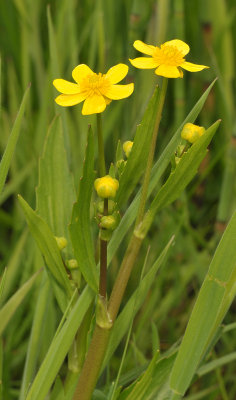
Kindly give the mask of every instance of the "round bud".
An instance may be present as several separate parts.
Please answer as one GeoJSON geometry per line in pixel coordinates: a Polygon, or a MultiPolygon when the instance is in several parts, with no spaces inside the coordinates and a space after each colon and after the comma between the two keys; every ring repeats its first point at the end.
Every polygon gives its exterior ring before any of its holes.
{"type": "Polygon", "coordinates": [[[118,180],[115,179],[108,175],[106,175],[106,176],[96,179],[94,183],[95,189],[97,192],[98,196],[104,198],[108,198],[112,197],[112,198],[116,196],[116,193],[119,187],[119,184],[118,180]]]}
{"type": "Polygon", "coordinates": [[[191,143],[195,143],[204,133],[206,128],[198,126],[191,123],[186,123],[188,124],[185,124],[182,130],[181,135],[182,138],[190,142],[191,143]]]}
{"type": "Polygon", "coordinates": [[[131,141],[126,141],[125,143],[124,141],[123,148],[123,149],[125,153],[127,158],[129,157],[133,144],[133,142],[131,141]]]}
{"type": "Polygon", "coordinates": [[[66,261],[66,266],[69,268],[67,269],[73,270],[78,268],[78,263],[76,259],[71,259],[66,261]]]}
{"type": "Polygon", "coordinates": [[[57,243],[57,245],[59,249],[59,250],[63,250],[67,245],[67,239],[64,237],[56,237],[55,235],[55,239],[57,243]]]}
{"type": "Polygon", "coordinates": [[[116,228],[117,224],[117,219],[112,215],[102,216],[100,223],[100,227],[101,227],[108,230],[114,230],[116,228]]]}

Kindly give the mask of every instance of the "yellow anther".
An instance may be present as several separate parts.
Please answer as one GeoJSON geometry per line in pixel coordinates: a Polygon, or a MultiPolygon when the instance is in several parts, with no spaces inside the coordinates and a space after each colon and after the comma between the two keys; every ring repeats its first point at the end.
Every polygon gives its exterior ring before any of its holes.
{"type": "Polygon", "coordinates": [[[112,198],[116,196],[116,193],[119,187],[119,183],[118,180],[115,179],[108,175],[105,176],[97,179],[96,179],[94,183],[95,190],[97,191],[98,196],[104,198],[108,198],[112,197],[112,198]]]}
{"type": "Polygon", "coordinates": [[[181,133],[181,137],[191,143],[195,143],[204,133],[206,128],[198,126],[191,123],[186,123],[188,124],[185,124],[181,133]]]}

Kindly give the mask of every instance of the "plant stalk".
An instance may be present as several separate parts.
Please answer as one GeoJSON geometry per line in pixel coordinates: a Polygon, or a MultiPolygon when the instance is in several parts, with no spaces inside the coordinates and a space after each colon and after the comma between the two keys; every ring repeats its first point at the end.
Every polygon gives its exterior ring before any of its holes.
{"type": "Polygon", "coordinates": [[[98,157],[99,169],[99,173],[100,177],[105,176],[106,174],[105,159],[104,148],[104,144],[102,130],[102,122],[101,115],[99,112],[97,115],[97,129],[98,147],[98,157]]]}
{"type": "MultiPolygon", "coordinates": [[[[100,296],[104,297],[106,300],[107,274],[107,241],[100,239],[100,273],[99,292],[100,296]]],[[[108,215],[108,199],[104,199],[104,215],[108,215]]]]}

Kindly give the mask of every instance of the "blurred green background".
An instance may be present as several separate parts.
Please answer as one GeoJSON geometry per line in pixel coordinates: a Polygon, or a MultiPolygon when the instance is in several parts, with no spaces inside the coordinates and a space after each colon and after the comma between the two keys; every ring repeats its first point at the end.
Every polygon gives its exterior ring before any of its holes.
{"type": "MultiPolygon", "coordinates": [[[[198,174],[186,191],[174,205],[161,212],[156,219],[137,266],[137,272],[141,268],[147,249],[150,243],[149,259],[153,261],[172,234],[176,234],[175,244],[165,273],[160,274],[135,320],[131,343],[125,362],[125,371],[143,365],[151,356],[160,341],[161,350],[167,350],[182,335],[197,292],[202,282],[220,236],[236,205],[236,138],[235,93],[236,8],[234,0],[120,0],[116,1],[106,0],[58,0],[48,2],[44,0],[2,0],[0,4],[1,101],[0,154],[4,150],[23,95],[27,87],[31,83],[30,93],[19,139],[13,159],[5,188],[0,198],[0,275],[8,265],[8,279],[4,289],[3,303],[44,263],[29,233],[15,195],[19,193],[35,208],[35,189],[38,183],[38,164],[49,125],[56,113],[62,115],[65,142],[69,163],[77,189],[82,170],[88,123],[95,127],[94,116],[85,117],[81,116],[81,105],[66,109],[59,108],[54,101],[56,92],[51,83],[56,77],[71,80],[71,70],[80,63],[88,64],[95,72],[105,72],[120,61],[130,65],[127,81],[135,81],[135,93],[126,100],[112,103],[103,114],[103,121],[107,159],[110,163],[114,160],[118,140],[132,140],[136,126],[140,122],[146,105],[159,78],[155,76],[152,70],[136,70],[127,61],[138,54],[131,45],[136,38],[157,45],[175,38],[183,39],[191,46],[187,61],[210,66],[210,69],[196,74],[184,71],[184,79],[170,80],[157,147],[157,157],[168,142],[177,128],[210,83],[219,77],[197,121],[199,125],[207,127],[215,120],[221,118],[222,123],[198,174]]],[[[37,295],[36,287],[27,298],[9,325],[4,338],[3,379],[5,388],[2,399],[7,400],[18,398],[37,295]]],[[[196,380],[191,389],[189,396],[198,391],[204,395],[195,398],[222,399],[219,387],[223,378],[228,395],[227,399],[236,399],[236,387],[232,364],[196,380]]],[[[49,298],[45,327],[38,362],[42,360],[57,326],[60,316],[53,299],[49,298]]],[[[215,350],[219,356],[233,351],[235,344],[234,335],[230,332],[222,336],[215,350]]],[[[101,381],[101,386],[113,378],[121,356],[118,350],[108,370],[101,381]]],[[[126,243],[123,244],[112,264],[110,282],[114,280],[126,243]]],[[[138,274],[134,274],[129,284],[127,296],[135,289],[138,274]]],[[[233,321],[234,304],[226,319],[228,323],[233,321]]]]}

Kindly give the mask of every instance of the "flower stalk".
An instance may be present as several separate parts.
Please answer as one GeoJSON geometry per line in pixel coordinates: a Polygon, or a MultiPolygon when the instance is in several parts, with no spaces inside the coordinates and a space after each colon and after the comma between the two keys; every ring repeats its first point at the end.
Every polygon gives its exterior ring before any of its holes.
{"type": "Polygon", "coordinates": [[[97,114],[97,130],[98,148],[98,158],[99,170],[99,174],[101,177],[106,175],[105,158],[104,149],[104,145],[102,129],[102,123],[101,114],[97,114]]]}

